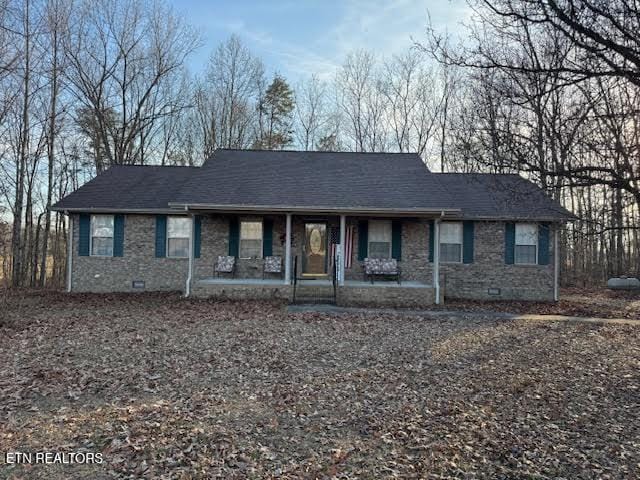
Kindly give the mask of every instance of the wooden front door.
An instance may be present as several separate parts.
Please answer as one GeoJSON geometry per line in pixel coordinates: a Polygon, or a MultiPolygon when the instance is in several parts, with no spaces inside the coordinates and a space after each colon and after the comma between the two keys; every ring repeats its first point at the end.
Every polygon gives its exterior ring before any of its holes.
{"type": "Polygon", "coordinates": [[[326,260],[327,254],[327,228],[326,223],[316,222],[305,223],[305,227],[303,261],[303,275],[312,276],[319,276],[326,275],[327,271],[327,264],[326,260]]]}

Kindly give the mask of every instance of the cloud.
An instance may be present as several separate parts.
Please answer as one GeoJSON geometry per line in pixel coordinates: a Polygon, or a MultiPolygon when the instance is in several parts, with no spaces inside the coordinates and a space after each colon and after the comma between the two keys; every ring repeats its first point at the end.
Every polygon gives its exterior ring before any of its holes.
{"type": "Polygon", "coordinates": [[[453,0],[446,2],[439,0],[318,0],[303,2],[286,1],[280,2],[260,2],[250,5],[243,3],[237,4],[234,10],[229,9],[223,14],[219,11],[207,25],[207,30],[238,34],[258,56],[264,59],[270,70],[277,70],[294,81],[315,74],[325,80],[331,80],[349,52],[365,48],[379,56],[387,56],[405,51],[416,41],[424,40],[429,14],[436,25],[451,31],[458,29],[459,22],[468,17],[469,10],[464,0],[453,0]]]}

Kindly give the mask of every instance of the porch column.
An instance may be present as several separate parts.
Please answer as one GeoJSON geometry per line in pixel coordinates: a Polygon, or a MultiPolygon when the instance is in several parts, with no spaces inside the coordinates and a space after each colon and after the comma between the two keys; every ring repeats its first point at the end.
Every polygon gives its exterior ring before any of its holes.
{"type": "Polygon", "coordinates": [[[345,247],[346,220],[346,215],[340,215],[340,226],[339,253],[338,260],[339,258],[338,267],[338,281],[340,286],[344,286],[345,276],[345,260],[344,256],[346,250],[345,247]]]}
{"type": "Polygon", "coordinates": [[[554,260],[554,301],[559,301],[559,268],[560,266],[559,261],[560,257],[559,252],[559,230],[560,224],[557,224],[554,229],[554,246],[553,250],[554,260]]]}
{"type": "Polygon", "coordinates": [[[291,282],[291,222],[292,218],[291,214],[286,214],[286,222],[285,245],[285,278],[284,283],[288,286],[291,282]]]}
{"type": "Polygon", "coordinates": [[[185,297],[189,297],[191,292],[191,286],[193,274],[194,255],[195,239],[194,235],[195,229],[195,223],[196,219],[195,215],[190,215],[191,219],[190,226],[190,231],[189,236],[190,242],[188,264],[188,274],[185,287],[185,297]]]}
{"type": "Polygon", "coordinates": [[[439,249],[440,251],[439,242],[439,231],[440,219],[436,219],[434,222],[434,236],[433,243],[434,247],[433,266],[433,283],[435,290],[435,304],[440,304],[440,294],[439,271],[439,249]]]}

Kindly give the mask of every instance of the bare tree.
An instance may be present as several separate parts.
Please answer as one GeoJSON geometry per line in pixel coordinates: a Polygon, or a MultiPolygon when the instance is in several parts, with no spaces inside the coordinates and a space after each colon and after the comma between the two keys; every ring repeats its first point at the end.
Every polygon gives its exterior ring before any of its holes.
{"type": "Polygon", "coordinates": [[[202,113],[205,128],[214,127],[212,121],[215,117],[216,132],[210,130],[207,134],[208,138],[215,139],[215,147],[234,148],[241,148],[249,146],[252,142],[253,129],[257,120],[257,112],[255,105],[260,97],[264,80],[264,67],[261,61],[254,57],[237,36],[232,36],[217,48],[210,60],[206,77],[205,89],[199,93],[202,97],[199,106],[211,109],[202,113]]]}
{"type": "Polygon", "coordinates": [[[297,127],[295,130],[297,141],[304,150],[315,150],[318,146],[318,142],[324,135],[324,130],[329,121],[329,117],[327,105],[327,85],[314,75],[307,80],[301,83],[296,90],[296,104],[295,115],[297,127]]]}
{"type": "Polygon", "coordinates": [[[426,66],[424,54],[415,50],[411,50],[403,54],[393,56],[390,61],[385,62],[383,74],[383,91],[388,105],[387,114],[387,119],[391,136],[396,149],[403,152],[418,152],[422,157],[426,156],[428,145],[433,136],[438,114],[438,106],[436,100],[436,81],[431,70],[426,66]]]}
{"type": "MultiPolygon", "coordinates": [[[[153,139],[152,133],[162,119],[180,112],[184,105],[175,98],[165,94],[164,84],[180,76],[186,59],[199,44],[198,36],[167,5],[155,4],[153,9],[148,9],[142,0],[86,0],[78,7],[80,11],[78,23],[65,43],[65,54],[69,63],[67,70],[69,81],[85,115],[90,117],[96,137],[91,139],[101,151],[107,164],[145,163],[144,153],[147,143],[153,139]]],[[[96,169],[99,171],[108,166],[96,161],[96,169]]]]}
{"type": "Polygon", "coordinates": [[[338,98],[338,105],[347,121],[344,129],[346,136],[352,141],[354,151],[379,151],[384,150],[387,144],[386,132],[384,128],[386,109],[386,100],[382,92],[382,87],[374,56],[366,51],[359,51],[348,55],[337,76],[336,87],[338,98]]]}

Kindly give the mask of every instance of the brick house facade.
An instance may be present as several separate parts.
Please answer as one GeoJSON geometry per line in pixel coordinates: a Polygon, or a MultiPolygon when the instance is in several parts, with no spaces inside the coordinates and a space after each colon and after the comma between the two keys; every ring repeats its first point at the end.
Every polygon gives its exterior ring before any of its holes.
{"type": "MultiPolygon", "coordinates": [[[[245,203],[220,204],[224,196],[203,202],[200,197],[185,203],[189,191],[207,195],[198,167],[114,167],[112,174],[148,198],[120,199],[117,192],[105,194],[106,187],[119,185],[118,179],[102,174],[54,207],[68,214],[73,226],[70,237],[68,290],[94,292],[181,291],[185,294],[231,298],[280,298],[291,301],[296,288],[332,289],[331,280],[337,278],[334,298],[339,304],[375,306],[424,306],[447,298],[540,300],[551,301],[558,297],[557,233],[570,214],[518,176],[468,176],[429,174],[425,167],[424,179],[416,174],[415,158],[388,156],[372,157],[366,154],[330,154],[328,170],[328,182],[345,173],[346,162],[365,163],[375,171],[363,179],[363,170],[358,171],[351,187],[342,192],[344,206],[324,205],[324,197],[311,201],[318,206],[299,204],[273,188],[264,193],[262,184],[249,178],[245,203]],[[399,283],[381,278],[370,283],[363,270],[363,259],[381,251],[396,260],[402,272],[399,283]],[[410,172],[403,178],[390,179],[389,190],[372,197],[366,184],[378,185],[381,168],[393,161],[410,172]],[[188,240],[175,237],[183,255],[173,258],[168,252],[170,230],[175,218],[187,219],[181,224],[188,229],[188,240]],[[309,236],[314,227],[322,246],[324,263],[309,267],[309,236]],[[524,207],[510,198],[515,188],[537,195],[531,215],[523,215],[524,207]],[[232,277],[216,275],[214,267],[219,256],[234,256],[236,269],[232,277]],[[276,275],[263,275],[264,256],[283,258],[283,271],[276,275]],[[141,191],[152,175],[154,183],[172,186],[159,193],[141,191]],[[237,251],[242,240],[245,245],[261,246],[249,259],[237,251]],[[247,240],[238,230],[251,224],[260,234],[247,240]],[[349,260],[330,262],[343,251],[350,254],[349,260]],[[261,206],[253,200],[268,196],[275,197],[261,206]],[[517,244],[528,231],[532,240],[525,245],[517,244]],[[405,188],[408,199],[397,195],[398,184],[405,188]],[[105,222],[106,233],[100,233],[98,222],[105,222]],[[384,196],[395,197],[386,208],[384,196]],[[492,182],[503,182],[497,189],[492,182]],[[106,245],[104,252],[96,247],[106,245]]],[[[270,159],[274,152],[221,151],[222,163],[212,161],[213,173],[238,168],[223,160],[253,157],[254,164],[270,159]]],[[[309,168],[315,158],[326,158],[321,154],[300,157],[299,151],[281,155],[283,167],[309,168]]],[[[308,202],[314,187],[307,185],[297,194],[308,202]]],[[[276,179],[281,191],[292,180],[285,177],[276,179]]]]}

